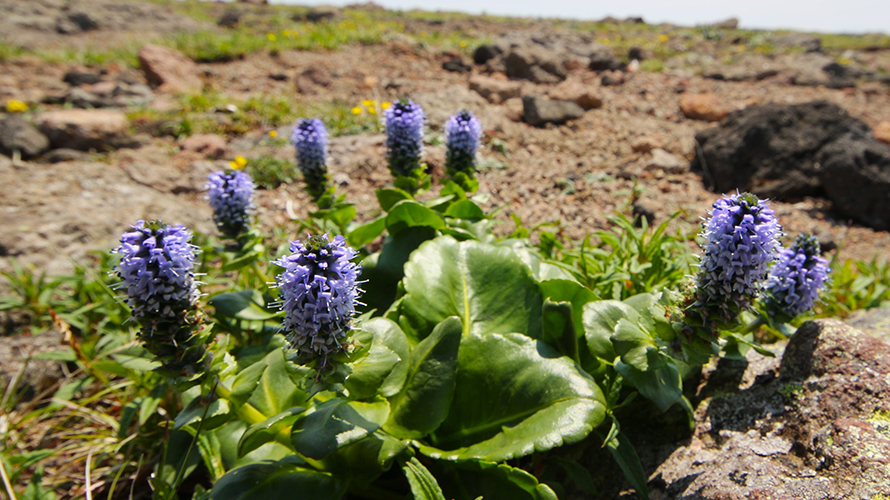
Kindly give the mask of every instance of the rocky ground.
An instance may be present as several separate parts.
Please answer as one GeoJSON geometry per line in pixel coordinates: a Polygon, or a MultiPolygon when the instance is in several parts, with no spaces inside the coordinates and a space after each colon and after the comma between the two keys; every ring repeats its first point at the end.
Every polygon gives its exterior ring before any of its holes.
{"type": "MultiPolygon", "coordinates": [[[[0,270],[10,270],[12,258],[52,274],[70,271],[73,262],[90,262],[90,251],[111,249],[122,231],[139,219],[161,218],[210,234],[214,230],[202,191],[207,174],[241,155],[251,166],[295,157],[287,141],[294,118],[326,110],[344,115],[330,142],[330,168],[339,191],[356,204],[361,222],[377,216],[374,191],[390,181],[384,158],[384,136],[364,101],[389,102],[404,97],[417,101],[427,113],[429,130],[426,158],[435,180],[444,176],[443,124],[451,113],[468,108],[482,120],[485,134],[480,157],[479,201],[489,209],[503,206],[503,232],[512,229],[509,214],[519,215],[527,225],[557,221],[565,239],[576,239],[609,226],[614,213],[643,215],[656,224],[679,212],[672,226],[691,235],[719,193],[745,188],[771,198],[787,234],[812,231],[839,258],[890,260],[890,43],[885,37],[865,38],[743,31],[730,24],[696,28],[647,25],[636,20],[575,23],[379,11],[371,3],[344,10],[243,5],[85,0],[0,1],[0,75],[0,166],[0,270]],[[281,50],[275,39],[328,24],[345,31],[368,19],[391,21],[398,28],[364,44],[348,44],[336,50],[281,50]],[[252,30],[271,43],[242,56],[198,63],[171,48],[190,33],[213,39],[252,30]]],[[[768,375],[740,388],[768,413],[715,428],[719,407],[704,405],[692,441],[646,460],[656,470],[652,485],[668,498],[790,498],[797,485],[764,482],[761,476],[797,477],[818,498],[857,498],[890,492],[857,488],[838,479],[854,470],[834,469],[828,481],[842,481],[818,491],[820,468],[850,460],[884,465],[867,473],[887,473],[886,423],[868,424],[883,407],[855,407],[849,415],[803,414],[795,405],[814,395],[807,391],[836,375],[833,367],[799,369],[760,365],[768,375]],[[857,456],[853,432],[867,425],[868,445],[883,450],[872,458],[857,456]],[[731,453],[755,437],[767,450],[743,460],[731,453]],[[709,489],[725,473],[739,488],[727,497],[709,489]],[[805,388],[790,404],[779,392],[790,382],[805,388]],[[833,436],[841,452],[812,444],[833,436]],[[782,486],[790,496],[769,496],[766,489],[782,486]],[[690,463],[702,471],[678,475],[690,463]]],[[[298,182],[257,192],[257,220],[263,229],[293,231],[292,221],[313,208],[298,182]]]]}

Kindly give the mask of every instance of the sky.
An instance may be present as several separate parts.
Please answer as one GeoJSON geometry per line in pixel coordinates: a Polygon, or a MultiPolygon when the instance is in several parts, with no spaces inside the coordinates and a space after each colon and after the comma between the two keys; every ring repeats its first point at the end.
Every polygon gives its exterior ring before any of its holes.
{"type": "MultiPolygon", "coordinates": [[[[687,26],[710,23],[732,17],[740,18],[740,28],[753,29],[789,29],[830,33],[890,33],[890,0],[623,0],[610,2],[558,0],[374,0],[387,8],[407,10],[415,8],[431,11],[439,10],[527,17],[554,17],[571,19],[596,20],[610,15],[617,18],[641,15],[647,23],[656,24],[664,22],[687,26]]],[[[332,5],[341,6],[366,0],[270,0],[274,3],[288,3],[306,5],[332,5]]]]}

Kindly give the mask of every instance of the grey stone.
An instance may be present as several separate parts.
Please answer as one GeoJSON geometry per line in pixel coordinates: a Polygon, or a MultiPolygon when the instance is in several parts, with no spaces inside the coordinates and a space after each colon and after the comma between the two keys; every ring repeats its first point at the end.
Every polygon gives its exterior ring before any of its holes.
{"type": "Polygon", "coordinates": [[[140,147],[142,143],[140,139],[129,135],[129,123],[125,115],[119,111],[103,110],[70,109],[45,112],[37,117],[36,121],[41,132],[47,136],[52,146],[56,148],[69,148],[87,151],[92,149],[99,150],[140,147]]]}
{"type": "Polygon", "coordinates": [[[532,81],[536,83],[558,83],[566,79],[566,72],[563,58],[557,53],[538,46],[527,46],[529,47],[514,48],[507,54],[504,60],[507,76],[513,79],[522,79],[532,81]]]}
{"type": "Polygon", "coordinates": [[[463,59],[459,57],[449,59],[442,64],[442,68],[447,71],[461,73],[467,73],[472,71],[472,65],[469,64],[463,61],[463,59]]]}
{"type": "Polygon", "coordinates": [[[561,124],[571,120],[579,118],[584,115],[584,109],[573,101],[551,100],[545,97],[533,95],[522,96],[523,110],[523,118],[525,122],[531,125],[538,126],[548,123],[561,124]]]}
{"type": "Polygon", "coordinates": [[[685,161],[660,148],[651,149],[651,157],[646,166],[647,169],[658,169],[662,170],[666,173],[674,174],[683,173],[688,171],[688,163],[685,161]]]}
{"type": "Polygon", "coordinates": [[[588,56],[589,58],[589,63],[588,68],[593,71],[622,70],[625,68],[626,64],[617,57],[613,50],[605,46],[595,46],[588,56]]]}
{"type": "Polygon", "coordinates": [[[38,156],[48,150],[50,145],[49,139],[23,118],[16,115],[10,115],[0,120],[0,153],[10,156],[14,154],[15,151],[19,151],[23,159],[29,159],[33,157],[38,156]]]}
{"type": "Polygon", "coordinates": [[[63,76],[63,81],[73,86],[78,86],[97,83],[102,80],[101,74],[77,71],[69,71],[63,76]]]}

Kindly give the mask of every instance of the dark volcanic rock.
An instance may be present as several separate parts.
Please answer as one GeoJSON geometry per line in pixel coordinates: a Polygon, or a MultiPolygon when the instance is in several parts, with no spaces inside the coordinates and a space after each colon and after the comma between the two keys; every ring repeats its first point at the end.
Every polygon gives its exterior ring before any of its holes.
{"type": "Polygon", "coordinates": [[[11,157],[15,151],[19,151],[23,159],[28,159],[41,154],[49,149],[50,143],[48,138],[20,116],[10,115],[0,120],[0,153],[11,157]]]}
{"type": "Polygon", "coordinates": [[[505,56],[506,75],[512,79],[523,79],[539,83],[558,83],[566,79],[566,72],[564,60],[557,52],[548,50],[540,46],[515,47],[505,56]]]}
{"type": "Polygon", "coordinates": [[[102,79],[101,75],[95,73],[75,71],[69,71],[64,75],[63,80],[66,83],[73,86],[78,86],[98,83],[102,79]]]}
{"type": "Polygon", "coordinates": [[[572,101],[552,100],[545,97],[531,95],[522,97],[523,106],[524,112],[523,117],[526,123],[536,126],[548,123],[560,124],[583,116],[585,110],[576,103],[572,101]]]}
{"type": "Polygon", "coordinates": [[[841,213],[865,225],[880,230],[890,230],[890,146],[869,138],[865,140],[848,133],[821,150],[816,160],[822,165],[820,179],[827,194],[841,213]]]}
{"type": "Polygon", "coordinates": [[[589,69],[593,71],[619,70],[623,70],[626,65],[615,54],[612,50],[604,46],[600,46],[591,51],[589,55],[589,69]]]}
{"type": "Polygon", "coordinates": [[[502,54],[502,51],[500,47],[493,45],[481,45],[474,51],[473,56],[474,63],[479,65],[484,64],[490,60],[502,54]]]}
{"type": "Polygon", "coordinates": [[[447,71],[461,73],[472,72],[472,65],[465,63],[461,57],[456,57],[446,61],[442,63],[442,68],[447,71]]]}
{"type": "Polygon", "coordinates": [[[825,101],[817,101],[803,104],[783,106],[771,104],[751,107],[731,113],[720,126],[699,132],[695,137],[701,149],[691,164],[691,170],[700,174],[708,188],[718,192],[727,192],[737,189],[747,190],[764,197],[784,199],[824,194],[819,174],[822,166],[817,157],[824,147],[843,136],[849,135],[851,140],[873,141],[869,127],[863,122],[848,115],[842,108],[825,101]]]}
{"type": "Polygon", "coordinates": [[[767,358],[748,356],[749,363],[737,391],[723,386],[714,397],[705,399],[696,410],[696,428],[691,441],[677,449],[659,467],[650,480],[653,497],[692,500],[719,500],[812,498],[827,499],[873,499],[890,493],[890,418],[890,358],[886,355],[890,345],[835,320],[818,320],[804,324],[787,344],[780,364],[767,358]]]}

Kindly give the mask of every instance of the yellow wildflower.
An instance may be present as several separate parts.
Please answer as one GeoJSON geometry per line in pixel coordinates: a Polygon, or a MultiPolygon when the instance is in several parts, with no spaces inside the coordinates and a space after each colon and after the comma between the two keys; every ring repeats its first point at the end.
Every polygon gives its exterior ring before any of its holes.
{"type": "Polygon", "coordinates": [[[241,156],[236,156],[235,160],[230,162],[231,168],[235,170],[239,170],[245,167],[248,162],[247,159],[241,156]]]}
{"type": "Polygon", "coordinates": [[[369,114],[374,115],[376,114],[376,108],[374,107],[369,107],[368,110],[369,114]]]}
{"type": "Polygon", "coordinates": [[[664,34],[663,34],[658,37],[658,41],[663,43],[668,41],[670,38],[668,35],[664,34]]]}
{"type": "Polygon", "coordinates": [[[607,45],[610,44],[610,39],[606,38],[604,38],[603,40],[602,38],[602,43],[607,45]]]}
{"type": "Polygon", "coordinates": [[[268,40],[273,42],[277,40],[277,36],[273,33],[268,33],[267,36],[268,40]]]}
{"type": "Polygon", "coordinates": [[[389,102],[385,102],[381,103],[381,108],[384,110],[388,109],[391,105],[391,103],[389,102]]]}
{"type": "Polygon", "coordinates": [[[278,134],[277,131],[273,130],[271,131],[269,131],[268,135],[272,138],[276,138],[278,134]]]}
{"type": "Polygon", "coordinates": [[[466,48],[468,44],[467,43],[467,42],[462,40],[461,42],[460,40],[459,46],[462,48],[466,48]]]}
{"type": "Polygon", "coordinates": [[[370,100],[364,100],[360,103],[364,106],[369,108],[372,107],[373,107],[376,105],[376,101],[370,100]]]}
{"type": "Polygon", "coordinates": [[[360,106],[356,106],[352,108],[352,112],[354,115],[358,115],[362,113],[362,109],[360,106]]]}
{"type": "Polygon", "coordinates": [[[7,101],[6,106],[6,110],[11,113],[15,113],[27,111],[28,107],[27,103],[17,100],[13,99],[7,101]]]}

